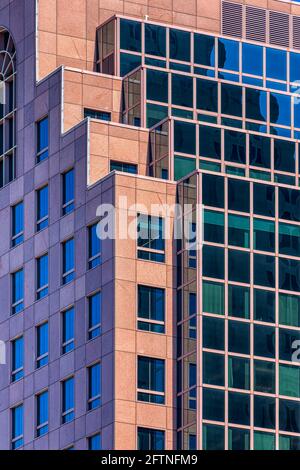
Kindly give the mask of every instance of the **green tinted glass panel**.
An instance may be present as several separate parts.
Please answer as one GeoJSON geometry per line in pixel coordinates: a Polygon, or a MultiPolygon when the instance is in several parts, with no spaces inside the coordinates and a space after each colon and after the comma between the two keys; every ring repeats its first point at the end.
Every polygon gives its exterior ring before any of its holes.
{"type": "Polygon", "coordinates": [[[211,425],[205,424],[207,425],[203,425],[203,449],[206,450],[224,450],[224,428],[223,426],[219,426],[211,425]]]}
{"type": "Polygon", "coordinates": [[[256,432],[254,432],[254,450],[275,450],[275,435],[270,433],[256,432]]]}
{"type": "Polygon", "coordinates": [[[255,360],[254,363],[254,390],[257,391],[267,393],[275,393],[275,364],[274,362],[255,360]]]}
{"type": "Polygon", "coordinates": [[[168,113],[168,108],[164,106],[157,105],[148,103],[147,106],[147,127],[149,128],[153,126],[159,122],[167,117],[168,113]]]}
{"type": "Polygon", "coordinates": [[[228,285],[228,312],[229,316],[249,319],[250,315],[250,292],[249,288],[233,285],[228,285]]]}
{"type": "Polygon", "coordinates": [[[178,180],[192,172],[192,171],[196,169],[196,159],[192,159],[178,156],[174,158],[174,180],[178,180]]]}
{"type": "Polygon", "coordinates": [[[208,210],[204,210],[204,240],[216,243],[224,244],[224,213],[208,210]]]}
{"type": "Polygon", "coordinates": [[[281,435],[279,437],[279,449],[282,450],[300,450],[300,437],[297,436],[281,435]]]}
{"type": "Polygon", "coordinates": [[[239,216],[237,215],[229,214],[228,219],[228,231],[229,245],[238,246],[249,248],[250,238],[250,221],[248,217],[239,216]]]}
{"type": "Polygon", "coordinates": [[[300,367],[280,364],[279,369],[279,380],[280,394],[287,396],[300,398],[300,367]]]}
{"type": "Polygon", "coordinates": [[[275,223],[271,221],[259,219],[254,219],[254,249],[264,251],[268,251],[273,252],[275,249],[275,223]]]}
{"type": "Polygon", "coordinates": [[[280,294],[279,297],[279,320],[281,324],[286,325],[300,327],[300,297],[292,295],[280,294]]]}
{"type": "Polygon", "coordinates": [[[224,285],[222,284],[204,281],[203,284],[203,311],[207,313],[212,313],[222,315],[224,315],[224,285]]]}
{"type": "Polygon", "coordinates": [[[229,357],[228,362],[228,384],[230,388],[241,389],[245,389],[250,390],[250,363],[249,359],[247,359],[236,357],[229,357]]]}

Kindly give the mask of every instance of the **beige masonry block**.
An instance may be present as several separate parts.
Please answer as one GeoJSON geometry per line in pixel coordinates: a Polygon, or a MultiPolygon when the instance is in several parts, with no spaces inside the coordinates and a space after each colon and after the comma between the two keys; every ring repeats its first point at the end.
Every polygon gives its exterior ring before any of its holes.
{"type": "Polygon", "coordinates": [[[66,0],[57,0],[57,32],[60,34],[71,36],[71,37],[84,38],[86,37],[86,14],[87,6],[86,1],[80,0],[73,0],[67,3],[66,0]]]}
{"type": "Polygon", "coordinates": [[[149,404],[143,403],[137,403],[137,425],[140,426],[156,428],[166,429],[167,425],[167,419],[166,406],[149,404]]]}
{"type": "Polygon", "coordinates": [[[197,5],[197,0],[183,0],[185,1],[179,0],[173,0],[173,10],[174,12],[178,12],[185,13],[191,15],[196,15],[197,5]]]}
{"type": "Polygon", "coordinates": [[[157,7],[168,10],[172,10],[173,6],[173,0],[148,0],[149,7],[157,7]]]}
{"type": "Polygon", "coordinates": [[[109,170],[109,161],[107,157],[104,157],[96,155],[90,155],[89,172],[88,180],[89,184],[93,184],[100,180],[102,178],[106,176],[109,170]]]}
{"type": "Polygon", "coordinates": [[[82,108],[80,104],[78,105],[69,103],[65,103],[64,106],[64,133],[72,127],[80,122],[82,118],[82,108]]]}
{"type": "Polygon", "coordinates": [[[46,31],[56,33],[56,22],[57,18],[56,11],[56,0],[39,0],[38,5],[38,27],[40,31],[46,31]]]}
{"type": "MultiPolygon", "coordinates": [[[[116,328],[115,331],[115,350],[135,354],[135,338],[136,334],[134,330],[116,328]]],[[[127,314],[126,310],[127,310],[126,306],[123,311],[124,316],[125,315],[127,314]]]]}
{"type": "Polygon", "coordinates": [[[161,8],[153,7],[149,6],[148,13],[150,22],[151,21],[159,21],[167,23],[172,23],[172,17],[173,19],[172,11],[163,9],[161,8]]]}
{"type": "Polygon", "coordinates": [[[137,300],[137,288],[135,282],[130,282],[117,280],[115,283],[115,327],[118,328],[130,329],[135,330],[136,328],[136,322],[137,300]]]}
{"type": "Polygon", "coordinates": [[[274,10],[282,12],[290,13],[290,10],[291,6],[289,3],[285,3],[281,1],[271,0],[269,0],[268,3],[268,7],[270,10],[274,10]]]}
{"type": "Polygon", "coordinates": [[[153,285],[158,285],[162,286],[166,285],[166,270],[164,266],[158,266],[158,263],[151,262],[147,261],[137,260],[137,279],[140,284],[153,285]]]}
{"type": "Polygon", "coordinates": [[[82,72],[81,72],[65,69],[64,72],[64,78],[65,82],[69,82],[74,83],[72,82],[78,83],[82,83],[84,73],[83,75],[82,72]]]}
{"type": "MultiPolygon", "coordinates": [[[[198,17],[214,18],[213,19],[215,20],[219,20],[221,16],[221,10],[220,1],[218,0],[197,0],[197,13],[198,17]]],[[[199,22],[199,18],[198,18],[198,22],[199,22]]]]}
{"type": "Polygon", "coordinates": [[[39,48],[40,52],[51,54],[56,54],[56,35],[55,33],[40,31],[39,34],[39,48]]]}
{"type": "Polygon", "coordinates": [[[137,359],[135,354],[127,352],[121,351],[115,351],[115,372],[116,370],[115,379],[115,400],[119,399],[123,400],[134,401],[136,400],[136,363],[137,359]]]}
{"type": "Polygon", "coordinates": [[[96,104],[96,109],[110,110],[112,107],[112,90],[105,88],[100,88],[93,86],[89,86],[85,85],[83,89],[83,105],[86,107],[91,107],[93,110],[96,104]]]}
{"type": "Polygon", "coordinates": [[[62,35],[59,34],[57,37],[57,54],[61,56],[69,57],[74,59],[78,59],[86,61],[86,40],[84,39],[62,35]]]}
{"type": "MultiPolygon", "coordinates": [[[[64,93],[64,97],[65,103],[80,104],[82,104],[82,85],[81,83],[69,82],[65,82],[64,93]]],[[[83,113],[81,113],[82,115],[83,117],[83,113]]]]}
{"type": "Polygon", "coordinates": [[[130,16],[143,17],[148,13],[148,9],[147,5],[138,4],[130,2],[125,2],[124,5],[124,14],[130,16]]]}
{"type": "Polygon", "coordinates": [[[114,429],[114,445],[115,449],[120,450],[135,450],[137,447],[136,426],[132,424],[128,424],[116,422],[114,429]]]}
{"type": "Polygon", "coordinates": [[[99,155],[104,156],[108,156],[109,149],[108,144],[108,136],[103,134],[97,134],[93,133],[95,134],[91,134],[90,143],[90,150],[91,154],[99,155]]]}
{"type": "Polygon", "coordinates": [[[48,74],[52,72],[57,66],[57,60],[56,56],[52,54],[42,53],[41,53],[38,60],[39,69],[38,72],[38,79],[40,79],[44,77],[48,74]]]}
{"type": "Polygon", "coordinates": [[[133,282],[135,282],[136,277],[135,272],[136,274],[135,260],[123,258],[117,258],[115,262],[115,278],[121,280],[125,280],[133,282]]]}
{"type": "Polygon", "coordinates": [[[130,401],[116,400],[115,403],[115,415],[118,422],[124,423],[131,424],[135,425],[136,421],[136,406],[134,402],[130,401]]]}
{"type": "Polygon", "coordinates": [[[159,335],[138,331],[136,338],[136,344],[137,354],[146,356],[151,357],[165,358],[167,353],[167,344],[165,335],[159,335]]]}
{"type": "Polygon", "coordinates": [[[109,136],[109,154],[110,158],[125,161],[123,160],[132,161],[138,161],[138,142],[119,138],[109,136]]]}

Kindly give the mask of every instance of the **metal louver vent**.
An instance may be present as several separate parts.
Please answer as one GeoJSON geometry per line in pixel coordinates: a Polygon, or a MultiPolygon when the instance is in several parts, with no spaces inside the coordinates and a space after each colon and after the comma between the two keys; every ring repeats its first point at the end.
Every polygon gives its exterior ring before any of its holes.
{"type": "Polygon", "coordinates": [[[243,37],[243,5],[224,1],[222,4],[222,34],[237,37],[243,37]]]}
{"type": "Polygon", "coordinates": [[[266,42],[266,10],[249,6],[246,6],[246,39],[262,42],[266,42]]]}
{"type": "Polygon", "coordinates": [[[289,15],[273,11],[269,11],[269,40],[270,44],[276,45],[284,47],[289,47],[289,37],[290,33],[289,24],[289,15]]]}
{"type": "Polygon", "coordinates": [[[300,17],[296,16],[293,16],[292,21],[293,19],[293,42],[292,47],[296,49],[300,49],[300,17]]]}

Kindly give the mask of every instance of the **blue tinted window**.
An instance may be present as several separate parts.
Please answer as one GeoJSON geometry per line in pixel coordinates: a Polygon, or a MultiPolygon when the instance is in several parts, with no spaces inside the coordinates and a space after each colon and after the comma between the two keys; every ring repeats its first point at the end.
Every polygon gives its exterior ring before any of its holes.
{"type": "Polygon", "coordinates": [[[23,269],[22,269],[17,272],[13,274],[12,275],[12,314],[18,313],[23,310],[24,306],[24,274],[23,269]]]}
{"type": "Polygon", "coordinates": [[[267,287],[275,287],[275,258],[271,256],[256,254],[254,256],[254,284],[267,287]]]}
{"type": "Polygon", "coordinates": [[[190,60],[190,33],[180,30],[170,29],[170,58],[172,59],[184,61],[189,62],[190,60]]]}
{"type": "Polygon", "coordinates": [[[63,332],[62,339],[63,343],[62,346],[62,350],[63,354],[64,354],[74,349],[75,323],[75,312],[74,308],[72,308],[62,313],[62,322],[63,332]]]}
{"type": "Polygon", "coordinates": [[[48,126],[48,116],[37,123],[37,161],[38,163],[48,158],[49,133],[48,126]]]}
{"type": "Polygon", "coordinates": [[[285,81],[287,78],[287,55],[286,51],[280,50],[278,49],[266,48],[266,70],[268,78],[276,79],[285,81]]]}
{"type": "Polygon", "coordinates": [[[101,261],[101,241],[97,233],[97,225],[99,224],[95,224],[91,226],[90,226],[88,230],[89,236],[89,269],[91,269],[99,265],[101,261]]]}
{"type": "Polygon", "coordinates": [[[250,202],[250,188],[248,183],[244,181],[230,178],[228,181],[228,206],[229,210],[233,210],[243,212],[249,212],[250,202]]]}
{"type": "Polygon", "coordinates": [[[287,95],[272,92],[270,95],[270,121],[277,124],[287,126],[291,126],[291,97],[287,95]]]}
{"type": "Polygon", "coordinates": [[[287,172],[295,172],[296,156],[296,150],[295,143],[284,140],[274,139],[274,166],[275,170],[279,170],[287,172]]]}
{"type": "Polygon", "coordinates": [[[163,102],[168,103],[168,73],[155,70],[151,70],[147,69],[147,99],[149,100],[163,102]]]}
{"type": "Polygon", "coordinates": [[[146,286],[141,286],[141,284],[138,288],[138,328],[143,330],[155,332],[160,333],[164,333],[165,329],[163,324],[165,319],[165,293],[164,289],[155,288],[146,286]],[[154,323],[156,322],[162,322],[160,323],[154,323]]]}
{"type": "Polygon", "coordinates": [[[279,258],[279,285],[280,289],[282,289],[296,292],[300,292],[300,262],[295,260],[291,260],[283,258],[279,258]]]}
{"type": "Polygon", "coordinates": [[[263,76],[263,47],[254,44],[242,43],[242,51],[243,65],[242,69],[243,73],[250,74],[258,76],[263,76]]]}
{"type": "Polygon", "coordinates": [[[66,423],[72,421],[74,418],[74,408],[75,404],[74,389],[74,378],[72,377],[62,382],[62,423],[66,423]]]}
{"type": "Polygon", "coordinates": [[[228,276],[230,281],[245,283],[250,283],[250,254],[247,252],[235,250],[229,250],[228,259],[228,276]]]}
{"type": "Polygon", "coordinates": [[[172,104],[175,105],[189,107],[193,107],[193,78],[182,75],[178,75],[172,74],[172,104]]]}
{"type": "Polygon", "coordinates": [[[12,448],[13,450],[23,446],[23,428],[24,424],[23,415],[23,405],[20,405],[12,409],[12,448]]]}
{"type": "Polygon", "coordinates": [[[206,66],[210,66],[215,67],[215,38],[213,37],[201,34],[194,34],[194,59],[195,63],[200,64],[206,66]]]}
{"type": "Polygon", "coordinates": [[[92,339],[100,335],[101,331],[101,293],[99,292],[89,297],[89,339],[92,339]]]}
{"type": "Polygon", "coordinates": [[[107,121],[111,121],[111,113],[109,112],[96,110],[85,108],[84,111],[84,116],[85,118],[89,117],[93,119],[95,119],[107,121]]]}
{"type": "Polygon", "coordinates": [[[137,52],[141,52],[141,23],[129,20],[121,19],[120,22],[120,48],[123,49],[132,51],[137,52]]]}
{"type": "Polygon", "coordinates": [[[37,231],[43,230],[44,228],[48,227],[48,186],[46,186],[37,191],[37,231]]]}
{"type": "MultiPolygon", "coordinates": [[[[298,82],[300,79],[300,53],[290,52],[290,82],[298,82]]],[[[299,83],[298,83],[296,85],[295,83],[297,90],[299,87],[299,83]]]]}
{"type": "Polygon", "coordinates": [[[73,280],[74,278],[75,257],[74,248],[74,239],[71,239],[63,243],[63,284],[65,284],[73,280]]]}
{"type": "Polygon", "coordinates": [[[37,437],[39,437],[47,433],[48,431],[48,391],[46,391],[37,396],[37,437]]]}
{"type": "Polygon", "coordinates": [[[143,391],[138,391],[138,400],[147,402],[164,404],[165,400],[164,394],[165,390],[165,364],[164,360],[151,358],[138,356],[138,389],[143,391]],[[144,392],[146,390],[154,393],[144,392]]]}
{"type": "Polygon", "coordinates": [[[209,80],[201,79],[197,79],[197,108],[202,110],[214,112],[216,113],[218,110],[218,86],[217,82],[209,80]]]}
{"type": "Polygon", "coordinates": [[[166,57],[166,28],[157,25],[149,24],[145,23],[145,53],[152,55],[166,57]]]}
{"type": "Polygon", "coordinates": [[[63,174],[63,215],[64,215],[73,211],[74,209],[74,190],[75,192],[74,183],[74,170],[72,169],[67,172],[63,174]]]}
{"type": "Polygon", "coordinates": [[[145,259],[153,261],[164,262],[165,260],[165,256],[164,252],[165,248],[164,231],[164,221],[161,217],[150,216],[139,214],[138,219],[138,225],[137,229],[138,235],[138,257],[141,259],[145,259]],[[149,249],[145,252],[143,248],[149,249]]]}
{"type": "Polygon", "coordinates": [[[233,116],[242,117],[242,87],[225,83],[222,83],[221,88],[222,104],[222,108],[221,110],[222,114],[233,115],[233,116]]]}
{"type": "Polygon", "coordinates": [[[12,381],[14,382],[22,378],[24,374],[23,368],[24,366],[24,342],[23,337],[20,337],[12,342],[12,381]]]}
{"type": "Polygon", "coordinates": [[[246,88],[246,118],[261,121],[266,121],[267,117],[267,93],[262,91],[250,88],[246,88]]]}
{"type": "Polygon", "coordinates": [[[16,246],[21,243],[23,242],[24,238],[24,206],[23,202],[21,202],[12,207],[12,246],[16,246]]]}
{"type": "Polygon", "coordinates": [[[165,450],[165,435],[164,431],[152,429],[143,428],[139,427],[138,430],[138,450],[165,450]]]}
{"type": "Polygon", "coordinates": [[[102,449],[101,440],[101,436],[100,434],[96,434],[88,439],[88,449],[91,450],[100,450],[102,449]]]}
{"type": "Polygon", "coordinates": [[[259,356],[273,358],[275,357],[275,328],[267,326],[259,325],[254,325],[254,355],[259,356]]]}
{"type": "Polygon", "coordinates": [[[37,291],[36,296],[37,294],[37,300],[38,300],[48,295],[48,281],[49,283],[48,276],[48,254],[45,255],[37,259],[37,291]]]}
{"type": "Polygon", "coordinates": [[[300,402],[298,401],[282,400],[282,398],[279,402],[279,424],[280,430],[289,432],[300,433],[300,422],[299,418],[300,414],[300,402]]]}
{"type": "Polygon", "coordinates": [[[254,396],[254,426],[261,428],[265,428],[274,429],[275,427],[275,411],[276,407],[275,402],[275,398],[273,398],[262,396],[254,396]]]}
{"type": "Polygon", "coordinates": [[[228,415],[229,422],[236,424],[250,425],[250,395],[232,392],[228,392],[228,406],[229,410],[228,415]]]}
{"type": "Polygon", "coordinates": [[[187,122],[175,121],[174,124],[174,151],[182,153],[190,154],[194,155],[196,152],[196,126],[187,122]]]}
{"type": "Polygon", "coordinates": [[[290,189],[286,188],[279,188],[279,218],[282,218],[288,220],[296,221],[300,222],[300,191],[290,189]]]}
{"type": "Polygon", "coordinates": [[[225,408],[224,395],[224,390],[219,390],[204,388],[203,391],[203,419],[217,421],[224,421],[224,412],[225,408]]]}
{"type": "Polygon", "coordinates": [[[141,56],[133,55],[134,54],[121,53],[120,56],[120,74],[122,78],[124,76],[141,65],[141,56]]]}
{"type": "Polygon", "coordinates": [[[101,366],[99,363],[89,367],[88,372],[89,388],[88,409],[91,410],[96,408],[100,406],[101,402],[101,366]]]}
{"type": "Polygon", "coordinates": [[[268,168],[270,168],[271,162],[271,141],[269,138],[252,134],[249,135],[250,139],[250,165],[268,168]]]}
{"type": "Polygon", "coordinates": [[[228,321],[228,348],[230,352],[238,353],[243,354],[250,354],[250,327],[249,323],[242,322],[236,321],[228,321]]]}
{"type": "Polygon", "coordinates": [[[48,364],[48,323],[45,323],[37,327],[37,368],[39,368],[47,364],[48,364]]]}
{"type": "Polygon", "coordinates": [[[135,164],[126,163],[122,162],[111,161],[110,164],[110,171],[117,171],[129,173],[133,174],[137,174],[137,165],[135,164]]]}
{"type": "Polygon", "coordinates": [[[218,55],[219,53],[218,64],[219,68],[239,72],[239,42],[231,40],[225,39],[218,39],[218,55]]]}

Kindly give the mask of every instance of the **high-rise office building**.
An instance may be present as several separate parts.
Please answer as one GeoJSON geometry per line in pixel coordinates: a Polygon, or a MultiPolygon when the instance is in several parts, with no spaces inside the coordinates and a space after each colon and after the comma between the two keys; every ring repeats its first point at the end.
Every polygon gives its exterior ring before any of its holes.
{"type": "Polygon", "coordinates": [[[0,365],[0,449],[170,449],[300,449],[300,5],[286,0],[83,0],[0,0],[0,62],[1,66],[0,153],[0,342],[6,346],[5,364],[0,365]],[[108,236],[99,237],[102,220],[107,220],[108,236]],[[183,211],[169,211],[177,202],[183,211]],[[112,204],[114,223],[107,217],[112,204]]]}

